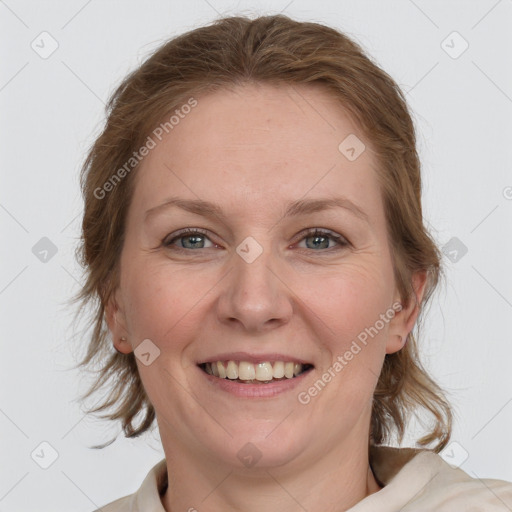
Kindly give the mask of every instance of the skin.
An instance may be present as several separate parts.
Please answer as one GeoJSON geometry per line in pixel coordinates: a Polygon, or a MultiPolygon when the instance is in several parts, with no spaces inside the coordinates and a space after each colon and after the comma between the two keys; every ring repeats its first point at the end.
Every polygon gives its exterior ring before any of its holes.
{"type": "Polygon", "coordinates": [[[148,367],[137,361],[144,387],[155,408],[170,481],[161,503],[167,511],[189,510],[295,511],[302,507],[310,512],[343,511],[380,489],[368,463],[368,442],[372,398],[385,355],[400,350],[417,317],[425,283],[425,273],[413,275],[414,299],[401,301],[394,280],[382,199],[377,179],[378,161],[360,129],[329,94],[315,85],[275,86],[250,84],[197,97],[198,104],[144,159],[136,177],[136,186],[128,214],[120,271],[120,284],[107,307],[107,319],[116,348],[127,354],[148,338],[161,352],[148,367]],[[271,398],[244,399],[219,390],[198,374],[197,362],[230,351],[285,353],[315,364],[298,388],[271,398]],[[310,388],[365,329],[371,326],[398,300],[405,306],[306,406],[297,401],[297,394],[310,388]],[[284,206],[293,200],[332,197],[342,194],[366,213],[367,222],[342,207],[283,219],[284,206]],[[175,207],[158,211],[145,222],[145,212],[172,196],[216,202],[227,218],[201,216],[175,207]],[[337,148],[349,134],[357,134],[367,149],[352,163],[337,148]],[[235,250],[248,235],[255,239],[264,252],[249,264],[235,250]],[[327,229],[348,239],[349,245],[339,245],[334,239],[320,239],[320,247],[314,245],[315,237],[303,232],[308,228],[327,229]],[[246,468],[236,455],[250,441],[262,456],[255,465],[246,468]],[[161,243],[182,228],[203,228],[207,236],[177,238],[168,248],[161,243]]]}

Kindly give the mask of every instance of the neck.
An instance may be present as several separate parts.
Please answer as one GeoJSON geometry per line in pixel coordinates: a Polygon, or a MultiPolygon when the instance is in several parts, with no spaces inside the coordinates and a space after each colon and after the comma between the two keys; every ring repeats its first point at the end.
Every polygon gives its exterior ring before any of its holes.
{"type": "Polygon", "coordinates": [[[302,465],[292,463],[275,467],[265,467],[246,469],[236,468],[220,461],[208,461],[205,456],[199,461],[191,453],[181,453],[176,449],[179,443],[165,440],[165,434],[161,432],[166,457],[169,485],[162,499],[162,504],[167,512],[202,510],[218,511],[227,510],[253,512],[264,510],[268,512],[295,512],[300,508],[309,512],[341,512],[347,510],[366,497],[382,489],[370,469],[367,442],[357,444],[349,437],[334,450],[302,465]],[[165,447],[173,447],[169,451],[165,447]]]}

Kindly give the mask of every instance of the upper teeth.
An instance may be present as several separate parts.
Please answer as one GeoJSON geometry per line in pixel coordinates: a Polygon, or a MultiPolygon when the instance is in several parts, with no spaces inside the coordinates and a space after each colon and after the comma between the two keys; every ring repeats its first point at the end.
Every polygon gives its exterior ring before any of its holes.
{"type": "Polygon", "coordinates": [[[263,362],[255,364],[244,361],[231,361],[220,361],[205,363],[205,368],[206,372],[217,377],[224,378],[246,380],[268,381],[285,377],[292,378],[302,373],[304,366],[300,363],[277,361],[272,364],[269,362],[263,362]]]}

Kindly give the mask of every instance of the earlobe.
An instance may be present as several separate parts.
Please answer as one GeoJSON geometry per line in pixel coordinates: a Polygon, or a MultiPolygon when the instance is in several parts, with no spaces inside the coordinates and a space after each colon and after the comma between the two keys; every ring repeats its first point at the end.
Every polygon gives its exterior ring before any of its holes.
{"type": "Polygon", "coordinates": [[[127,354],[133,352],[132,346],[131,345],[128,341],[126,337],[123,336],[117,339],[113,339],[113,345],[115,349],[118,353],[127,354]]]}
{"type": "Polygon", "coordinates": [[[113,345],[117,352],[125,354],[128,354],[134,351],[131,345],[126,336],[115,336],[113,333],[112,337],[112,341],[113,345]]]}
{"type": "Polygon", "coordinates": [[[391,354],[397,352],[402,349],[405,345],[407,341],[408,335],[405,337],[399,334],[390,334],[388,341],[386,345],[386,354],[391,354]]]}

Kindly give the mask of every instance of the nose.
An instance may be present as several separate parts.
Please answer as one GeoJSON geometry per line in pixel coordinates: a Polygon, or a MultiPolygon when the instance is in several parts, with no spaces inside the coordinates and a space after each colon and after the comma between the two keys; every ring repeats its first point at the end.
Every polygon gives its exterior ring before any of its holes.
{"type": "Polygon", "coordinates": [[[290,321],[293,311],[293,294],[287,285],[283,270],[279,271],[280,265],[269,249],[265,249],[254,261],[250,262],[234,252],[231,270],[223,281],[223,286],[217,305],[218,318],[221,323],[226,324],[231,328],[236,327],[242,331],[256,333],[274,329],[285,324],[290,321]]]}

